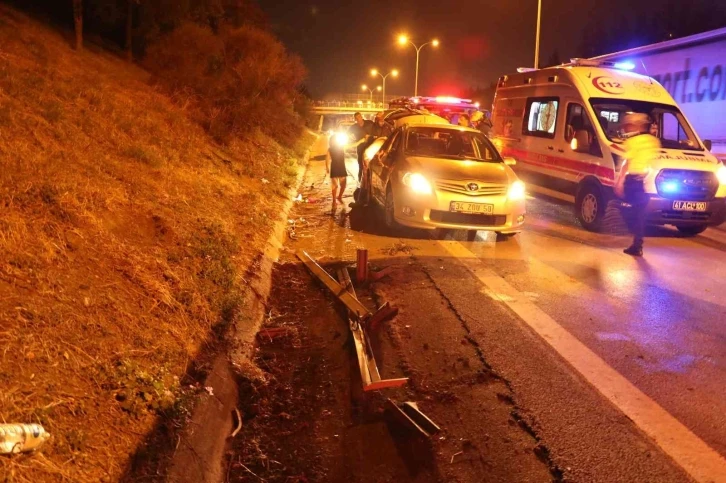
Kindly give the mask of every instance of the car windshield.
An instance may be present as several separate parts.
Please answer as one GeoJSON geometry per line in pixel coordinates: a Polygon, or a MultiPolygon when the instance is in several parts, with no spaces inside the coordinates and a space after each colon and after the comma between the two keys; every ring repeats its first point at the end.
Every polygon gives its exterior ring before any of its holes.
{"type": "Polygon", "coordinates": [[[492,162],[502,162],[499,154],[487,138],[481,133],[462,130],[446,125],[431,126],[427,127],[415,127],[408,130],[405,151],[407,155],[492,162]]]}
{"type": "Polygon", "coordinates": [[[601,98],[593,98],[591,103],[597,118],[604,132],[610,141],[622,143],[627,134],[623,132],[623,119],[626,113],[633,112],[647,114],[653,122],[650,128],[650,133],[659,138],[662,147],[672,149],[703,150],[693,132],[684,117],[676,106],[639,101],[601,98]]]}

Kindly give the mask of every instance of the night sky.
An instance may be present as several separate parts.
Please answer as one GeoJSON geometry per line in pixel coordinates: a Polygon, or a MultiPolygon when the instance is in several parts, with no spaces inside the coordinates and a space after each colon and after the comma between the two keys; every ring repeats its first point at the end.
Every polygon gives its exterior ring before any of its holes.
{"type": "MultiPolygon", "coordinates": [[[[398,32],[408,32],[417,44],[437,37],[443,43],[437,50],[428,45],[422,50],[419,77],[419,95],[461,95],[470,87],[487,84],[503,74],[513,72],[517,67],[533,65],[537,0],[374,0],[351,2],[328,0],[300,0],[296,1],[260,0],[273,28],[290,50],[301,55],[309,71],[307,86],[316,97],[332,92],[356,92],[362,83],[374,83],[368,72],[372,66],[382,70],[395,67],[401,71],[401,78],[387,80],[387,94],[413,95],[415,56],[414,47],[400,48],[395,41],[398,32]]],[[[707,10],[720,2],[713,0],[647,0],[639,3],[635,0],[543,0],[540,62],[545,62],[556,50],[563,61],[580,54],[584,27],[595,19],[611,20],[636,15],[632,8],[644,10],[650,15],[675,3],[679,7],[695,5],[707,10]]]]}

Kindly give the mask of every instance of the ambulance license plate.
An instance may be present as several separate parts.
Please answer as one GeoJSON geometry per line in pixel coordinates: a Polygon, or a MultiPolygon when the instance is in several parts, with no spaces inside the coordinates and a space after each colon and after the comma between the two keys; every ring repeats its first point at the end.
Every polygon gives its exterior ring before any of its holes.
{"type": "Polygon", "coordinates": [[[681,211],[700,212],[705,212],[707,208],[707,202],[682,201],[673,201],[673,210],[681,211]]]}
{"type": "Polygon", "coordinates": [[[450,203],[450,211],[454,212],[472,214],[482,214],[489,215],[493,214],[493,209],[494,205],[490,204],[475,203],[467,202],[458,202],[454,201],[450,203]]]}

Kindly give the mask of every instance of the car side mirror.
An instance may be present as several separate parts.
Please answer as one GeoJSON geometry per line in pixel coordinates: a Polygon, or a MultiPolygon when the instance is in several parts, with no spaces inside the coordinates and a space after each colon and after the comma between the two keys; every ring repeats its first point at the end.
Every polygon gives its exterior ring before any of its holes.
{"type": "Polygon", "coordinates": [[[576,152],[581,153],[589,154],[591,149],[590,142],[589,133],[585,130],[578,130],[570,143],[572,150],[576,152]]]}
{"type": "Polygon", "coordinates": [[[515,159],[511,157],[505,157],[503,158],[505,165],[510,166],[515,166],[516,164],[516,159],[515,159]]]}
{"type": "Polygon", "coordinates": [[[706,150],[711,151],[712,147],[712,141],[710,140],[704,140],[703,143],[706,150]]]}

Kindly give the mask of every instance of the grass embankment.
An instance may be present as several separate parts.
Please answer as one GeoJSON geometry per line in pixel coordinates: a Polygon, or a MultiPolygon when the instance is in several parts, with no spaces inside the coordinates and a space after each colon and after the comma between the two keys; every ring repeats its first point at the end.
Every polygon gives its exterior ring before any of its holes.
{"type": "Polygon", "coordinates": [[[73,52],[62,37],[14,10],[0,6],[0,422],[39,422],[53,435],[38,454],[0,459],[0,481],[116,481],[126,472],[131,458],[159,420],[182,421],[190,397],[203,390],[189,374],[205,369],[194,366],[213,343],[219,328],[234,320],[240,310],[242,275],[265,241],[296,173],[301,151],[285,149],[261,133],[219,148],[174,102],[152,87],[147,73],[104,52],[73,52]]]}

